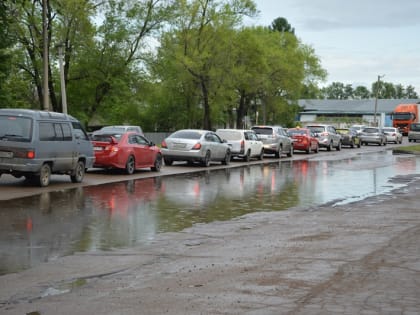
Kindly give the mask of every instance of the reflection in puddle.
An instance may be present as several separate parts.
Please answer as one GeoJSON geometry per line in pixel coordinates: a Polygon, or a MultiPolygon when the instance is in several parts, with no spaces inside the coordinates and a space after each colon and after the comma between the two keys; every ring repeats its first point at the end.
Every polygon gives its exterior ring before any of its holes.
{"type": "Polygon", "coordinates": [[[178,176],[145,179],[46,193],[33,197],[0,202],[0,274],[15,272],[58,257],[78,251],[110,250],[114,248],[129,247],[139,243],[153,240],[157,233],[179,231],[198,223],[228,220],[248,213],[262,211],[279,211],[296,207],[311,207],[325,203],[340,204],[360,200],[373,195],[386,193],[406,183],[389,181],[390,177],[420,173],[416,158],[412,156],[395,155],[388,152],[362,155],[342,161],[322,160],[315,156],[313,160],[283,161],[269,165],[259,165],[178,176]]]}

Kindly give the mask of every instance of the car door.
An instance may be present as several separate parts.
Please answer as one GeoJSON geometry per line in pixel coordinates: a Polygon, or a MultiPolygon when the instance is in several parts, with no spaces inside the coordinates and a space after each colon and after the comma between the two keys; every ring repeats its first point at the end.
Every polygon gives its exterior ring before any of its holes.
{"type": "Polygon", "coordinates": [[[286,132],[283,128],[279,128],[278,131],[279,134],[282,139],[283,147],[283,152],[289,152],[291,148],[292,143],[290,138],[286,132]]]}
{"type": "Polygon", "coordinates": [[[255,133],[251,132],[246,132],[245,135],[245,139],[249,139],[245,141],[249,142],[249,144],[251,151],[251,156],[254,156],[259,155],[260,151],[261,150],[259,141],[255,133]]]}
{"type": "Polygon", "coordinates": [[[154,151],[151,150],[150,142],[147,139],[140,135],[137,135],[136,138],[141,150],[142,156],[143,165],[149,166],[154,164],[154,151]]]}
{"type": "Polygon", "coordinates": [[[333,146],[338,146],[341,139],[341,136],[337,133],[336,129],[332,126],[328,126],[328,133],[330,134],[333,141],[333,146]]]}

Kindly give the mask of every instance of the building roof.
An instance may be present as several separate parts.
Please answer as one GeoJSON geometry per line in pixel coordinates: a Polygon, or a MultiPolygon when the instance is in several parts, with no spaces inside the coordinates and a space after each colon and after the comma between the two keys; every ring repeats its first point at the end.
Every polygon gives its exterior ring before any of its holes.
{"type": "MultiPolygon", "coordinates": [[[[375,99],[351,100],[321,100],[315,99],[313,100],[299,100],[298,105],[304,108],[301,113],[311,113],[315,114],[330,113],[357,114],[375,114],[375,99]]],[[[376,113],[384,113],[388,114],[393,112],[395,107],[399,104],[409,104],[420,103],[420,99],[378,99],[376,113]]]]}

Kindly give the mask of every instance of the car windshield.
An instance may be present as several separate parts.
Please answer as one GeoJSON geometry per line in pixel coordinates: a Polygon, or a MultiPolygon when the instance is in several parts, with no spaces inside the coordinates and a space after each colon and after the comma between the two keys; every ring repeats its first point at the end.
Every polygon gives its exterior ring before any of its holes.
{"type": "Polygon", "coordinates": [[[325,130],[325,128],[321,126],[308,126],[309,129],[314,133],[323,133],[325,130]]]}
{"type": "Polygon", "coordinates": [[[197,140],[201,138],[202,134],[200,131],[186,130],[180,130],[182,131],[178,131],[170,135],[169,138],[175,138],[186,139],[197,140]]]}
{"type": "Polygon", "coordinates": [[[336,131],[340,134],[341,134],[345,135],[350,133],[350,130],[346,129],[337,129],[336,131]]]}
{"type": "Polygon", "coordinates": [[[223,130],[217,130],[216,133],[219,137],[228,141],[237,141],[242,139],[242,137],[241,132],[237,131],[223,130]]]}
{"type": "Polygon", "coordinates": [[[298,135],[305,135],[307,134],[306,130],[298,129],[289,129],[288,132],[289,136],[298,135]]]}
{"type": "Polygon", "coordinates": [[[410,130],[415,131],[420,131],[420,124],[412,124],[411,123],[410,130]]]}
{"type": "Polygon", "coordinates": [[[273,129],[271,128],[257,127],[253,127],[252,129],[256,134],[267,135],[272,135],[273,133],[273,129]]]}
{"type": "Polygon", "coordinates": [[[384,128],[383,131],[386,132],[395,132],[397,131],[393,128],[384,128]]]}
{"type": "Polygon", "coordinates": [[[30,142],[31,140],[32,121],[30,118],[4,115],[6,116],[0,116],[0,140],[10,140],[24,142],[30,142]]]}
{"type": "Polygon", "coordinates": [[[364,131],[362,132],[367,133],[377,133],[380,131],[376,128],[366,128],[362,130],[364,131]]]}

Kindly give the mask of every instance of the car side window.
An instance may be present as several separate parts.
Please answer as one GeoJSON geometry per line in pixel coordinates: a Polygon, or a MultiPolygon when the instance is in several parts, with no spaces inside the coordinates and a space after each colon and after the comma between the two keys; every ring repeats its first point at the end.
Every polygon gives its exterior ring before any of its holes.
{"type": "Polygon", "coordinates": [[[80,139],[89,141],[89,138],[87,134],[79,122],[72,122],[72,126],[74,131],[74,134],[79,136],[80,139]]]}
{"type": "Polygon", "coordinates": [[[137,140],[137,143],[143,145],[148,145],[148,141],[144,138],[140,136],[136,136],[137,140]]]}
{"type": "Polygon", "coordinates": [[[52,123],[46,122],[40,122],[39,125],[39,140],[42,141],[54,141],[55,139],[55,133],[54,128],[52,123]]]}

